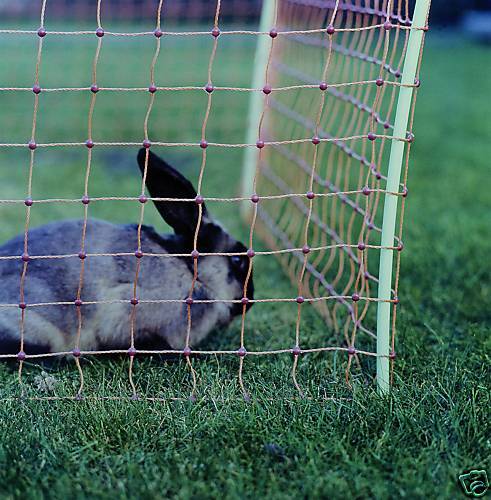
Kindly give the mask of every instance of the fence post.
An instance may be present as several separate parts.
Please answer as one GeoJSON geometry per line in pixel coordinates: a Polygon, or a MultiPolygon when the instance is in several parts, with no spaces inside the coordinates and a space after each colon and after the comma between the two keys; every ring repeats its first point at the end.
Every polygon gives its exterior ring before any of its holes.
{"type": "MultiPolygon", "coordinates": [[[[264,86],[265,71],[269,55],[270,46],[272,39],[266,35],[259,35],[255,55],[252,87],[259,89],[264,86]]],[[[247,130],[246,143],[251,144],[255,144],[257,140],[258,128],[263,106],[263,94],[260,92],[251,92],[250,98],[247,130]]],[[[252,195],[253,183],[257,159],[257,152],[256,148],[249,147],[245,148],[242,175],[242,184],[241,189],[243,197],[248,197],[252,195]]],[[[259,31],[268,33],[272,26],[275,16],[275,0],[264,0],[262,10],[259,31]]],[[[250,219],[252,212],[252,203],[242,203],[242,215],[246,221],[250,219]]]]}
{"type": "MultiPolygon", "coordinates": [[[[390,344],[391,302],[385,302],[391,299],[392,276],[393,270],[393,254],[394,250],[381,248],[380,253],[378,298],[377,321],[377,385],[379,393],[388,393],[390,386],[390,368],[389,364],[390,344]]],[[[393,140],[391,146],[384,204],[381,247],[394,247],[394,242],[398,200],[398,196],[389,192],[399,192],[399,186],[405,147],[405,142],[393,140]]],[[[423,36],[422,28],[426,25],[427,16],[431,0],[417,0],[415,8],[401,80],[402,85],[414,85],[423,36]]],[[[414,88],[401,86],[399,91],[394,128],[394,137],[405,137],[406,134],[414,88]]]]}

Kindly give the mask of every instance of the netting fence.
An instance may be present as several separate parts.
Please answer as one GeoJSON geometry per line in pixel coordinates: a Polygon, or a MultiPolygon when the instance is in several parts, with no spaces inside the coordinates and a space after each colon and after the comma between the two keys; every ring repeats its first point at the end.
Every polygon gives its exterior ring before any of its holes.
{"type": "Polygon", "coordinates": [[[376,359],[379,387],[386,390],[395,356],[395,339],[404,208],[415,101],[429,2],[418,0],[415,8],[406,0],[265,0],[259,29],[222,29],[220,20],[227,0],[213,3],[210,28],[168,31],[162,25],[172,1],[153,2],[155,24],[152,29],[135,32],[106,30],[104,23],[104,1],[93,2],[95,30],[49,30],[46,14],[49,2],[43,0],[38,29],[13,29],[1,26],[0,35],[38,37],[33,87],[1,85],[0,92],[26,99],[33,93],[32,121],[29,141],[1,141],[0,150],[28,149],[27,182],[24,200],[1,196],[0,205],[25,206],[22,255],[0,255],[2,265],[19,265],[19,303],[0,303],[0,315],[18,315],[19,347],[16,353],[0,354],[0,359],[17,361],[21,394],[26,394],[22,380],[25,362],[69,356],[77,367],[78,381],[74,395],[42,397],[90,398],[86,393],[82,358],[116,353],[128,356],[128,379],[133,399],[143,396],[134,379],[135,357],[158,354],[182,356],[189,372],[191,398],[200,395],[195,356],[232,356],[238,358],[238,382],[244,398],[252,392],[244,375],[247,358],[291,355],[291,380],[298,396],[307,394],[297,376],[300,362],[308,362],[309,355],[332,352],[346,354],[345,378],[349,385],[351,369],[364,357],[376,359]],[[191,253],[147,253],[141,236],[147,201],[194,203],[198,214],[191,253]],[[199,154],[197,196],[193,199],[149,197],[145,187],[150,150],[191,149],[199,154]],[[28,241],[35,209],[50,204],[80,205],[84,208],[78,251],[33,255],[28,241]],[[100,85],[98,69],[104,43],[110,38],[155,39],[148,73],[148,87],[100,85]],[[121,196],[118,192],[96,197],[90,191],[94,152],[104,148],[139,148],[145,148],[143,178],[134,196],[121,196]],[[41,75],[46,42],[51,37],[94,39],[90,86],[44,86],[41,75]],[[33,182],[39,151],[86,149],[82,197],[36,198],[33,182]],[[92,203],[111,204],[124,201],[138,206],[137,241],[129,241],[127,251],[95,252],[85,245],[92,203]],[[86,139],[75,141],[39,141],[40,104],[45,96],[79,92],[90,96],[86,139]],[[94,135],[96,103],[105,93],[145,95],[146,101],[141,140],[100,140],[94,135]],[[173,39],[182,44],[187,37],[211,41],[211,49],[206,57],[206,82],[192,85],[169,85],[155,77],[163,46],[173,39]],[[192,345],[193,308],[220,302],[241,306],[238,345],[220,350],[192,345]],[[248,259],[242,298],[201,300],[192,296],[199,279],[200,261],[210,255],[248,259]],[[184,349],[139,348],[138,310],[146,305],[169,306],[185,310],[187,330],[184,349]],[[236,215],[240,209],[247,223],[246,252],[207,252],[199,248],[199,233],[204,217],[204,203],[223,206],[236,215]],[[150,134],[152,120],[159,121],[159,94],[169,99],[198,93],[207,101],[197,137],[187,140],[182,129],[173,130],[173,141],[150,134]],[[185,258],[193,264],[188,297],[140,297],[142,261],[185,258]],[[84,311],[91,308],[126,307],[127,347],[103,350],[84,349],[84,311]],[[77,288],[62,301],[28,300],[29,270],[40,263],[46,266],[58,259],[69,259],[78,269],[77,288]],[[252,349],[246,312],[251,303],[264,307],[279,303],[295,310],[294,328],[280,339],[280,347],[252,349]],[[84,297],[87,264],[109,258],[132,260],[131,294],[126,298],[84,297]],[[72,329],[73,349],[32,354],[24,348],[28,338],[36,334],[36,310],[56,307],[75,315],[72,329]],[[220,48],[236,36],[257,39],[251,86],[223,85],[216,76],[220,48]],[[250,98],[249,116],[239,116],[244,142],[234,142],[210,138],[210,124],[221,117],[213,114],[214,100],[222,94],[250,98]],[[202,188],[213,152],[244,151],[244,168],[224,173],[230,165],[219,166],[222,175],[242,176],[242,192],[237,196],[211,196],[202,188]],[[251,299],[247,293],[258,259],[276,258],[293,285],[284,296],[260,294],[251,299]],[[312,305],[326,321],[322,332],[313,342],[303,320],[307,306],[312,305]]]}

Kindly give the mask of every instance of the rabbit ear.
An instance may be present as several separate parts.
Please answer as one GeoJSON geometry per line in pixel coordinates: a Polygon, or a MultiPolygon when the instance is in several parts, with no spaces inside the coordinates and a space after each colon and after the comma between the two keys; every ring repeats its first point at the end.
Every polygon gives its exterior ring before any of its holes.
{"type": "MultiPolygon", "coordinates": [[[[191,182],[163,160],[148,149],[141,148],[137,157],[142,176],[145,175],[145,166],[147,162],[145,183],[152,198],[165,198],[194,199],[197,194],[191,182]],[[148,153],[148,162],[145,160],[148,153]]],[[[197,223],[199,212],[198,205],[193,201],[189,202],[175,201],[154,201],[155,206],[163,218],[174,230],[177,235],[189,238],[193,238],[197,223]]],[[[206,207],[202,203],[202,210],[203,224],[208,216],[206,207]]]]}

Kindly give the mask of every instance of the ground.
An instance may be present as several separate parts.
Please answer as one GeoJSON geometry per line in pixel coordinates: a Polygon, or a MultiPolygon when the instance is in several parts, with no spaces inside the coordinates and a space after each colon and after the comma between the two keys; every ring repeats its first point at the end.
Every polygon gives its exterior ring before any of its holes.
{"type": "MultiPolygon", "coordinates": [[[[435,35],[427,42],[416,119],[401,282],[401,299],[395,384],[390,397],[380,397],[360,379],[351,394],[345,387],[337,360],[313,357],[301,366],[300,377],[312,392],[320,386],[336,399],[328,402],[294,399],[289,378],[290,357],[246,366],[246,383],[261,390],[264,397],[242,402],[235,379],[237,359],[197,364],[202,393],[197,402],[92,401],[68,402],[0,402],[0,495],[5,498],[77,497],[110,498],[175,496],[180,498],[253,497],[455,498],[461,494],[457,476],[470,468],[490,468],[489,388],[490,320],[489,272],[491,196],[483,181],[488,174],[491,101],[485,98],[491,83],[488,48],[435,35]]],[[[80,195],[73,176],[82,154],[68,153],[58,163],[56,153],[39,152],[35,183],[36,196],[80,195]]],[[[38,126],[41,135],[70,141],[86,121],[76,104],[88,104],[87,96],[55,98],[47,95],[38,126]]],[[[147,95],[131,97],[122,108],[117,101],[100,99],[96,113],[96,131],[108,140],[134,140],[134,130],[127,126],[132,116],[143,116],[147,95]]],[[[75,43],[62,47],[53,43],[40,72],[49,84],[61,83],[57,67],[63,67],[63,85],[81,85],[79,75],[90,73],[90,57],[84,58],[75,43]]],[[[167,365],[154,360],[137,365],[138,386],[165,395],[185,395],[189,389],[188,372],[177,363],[167,365]]],[[[1,142],[23,142],[29,134],[33,97],[2,93],[0,120],[1,142]]],[[[86,366],[88,390],[102,395],[127,394],[126,367],[119,361],[96,361],[86,366]]],[[[118,181],[119,192],[131,192],[133,162],[120,150],[101,153],[100,162],[116,166],[94,171],[93,188],[107,194],[114,189],[115,172],[123,170],[129,174],[118,181]]],[[[26,38],[21,46],[10,39],[0,47],[1,68],[11,67],[17,83],[32,86],[33,40],[26,38]]],[[[251,63],[247,41],[220,45],[218,73],[224,81],[230,73],[247,83],[251,63]]],[[[252,308],[248,321],[257,338],[279,335],[292,327],[292,320],[279,308],[252,308]]],[[[206,69],[192,40],[180,40],[184,63],[171,60],[160,70],[173,84],[182,81],[188,67],[190,80],[205,81],[195,73],[206,69]]],[[[25,153],[0,151],[2,198],[15,193],[18,185],[25,182],[25,153]]],[[[178,112],[179,100],[168,112],[173,121],[158,117],[159,131],[173,141],[198,131],[192,117],[178,112]]],[[[125,64],[131,68],[132,82],[147,86],[148,60],[141,61],[142,46],[125,46],[125,64]]],[[[25,214],[23,208],[2,207],[0,233],[3,240],[17,232],[25,214]]],[[[34,213],[33,225],[51,217],[80,216],[80,208],[48,206],[34,213]]],[[[73,370],[63,366],[48,372],[62,383],[60,390],[72,394],[78,380],[73,370]]],[[[1,397],[17,394],[15,374],[9,367],[0,367],[1,397]]],[[[112,212],[101,205],[94,209],[97,216],[124,221],[138,213],[130,206],[112,212]]],[[[237,123],[227,123],[230,141],[241,137],[241,120],[248,100],[237,100],[237,123]]],[[[100,70],[100,78],[129,79],[121,64],[111,67],[110,56],[100,70]]],[[[229,347],[239,328],[235,325],[209,342],[229,347]]],[[[323,327],[315,313],[307,314],[304,326],[313,335],[323,327]]],[[[210,176],[209,191],[223,189],[223,176],[210,176]]],[[[258,276],[255,285],[267,295],[272,281],[258,276]]],[[[278,267],[272,263],[262,274],[282,281],[278,267]]],[[[27,366],[27,381],[32,384],[40,368],[27,366]]],[[[243,232],[237,220],[227,220],[230,229],[243,232]]],[[[122,48],[108,43],[102,57],[122,48]]],[[[220,134],[220,127],[211,122],[211,133],[220,134]]],[[[158,224],[158,217],[150,211],[149,222],[158,224]]],[[[230,105],[225,99],[217,108],[230,105]]]]}

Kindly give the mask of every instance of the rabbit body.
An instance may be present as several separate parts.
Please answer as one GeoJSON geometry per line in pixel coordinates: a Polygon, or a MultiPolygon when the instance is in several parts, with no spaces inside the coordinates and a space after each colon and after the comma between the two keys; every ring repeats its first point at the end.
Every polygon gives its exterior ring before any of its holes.
{"type": "MultiPolygon", "coordinates": [[[[192,226],[196,224],[196,208],[193,203],[181,202],[167,203],[156,204],[166,221],[175,226],[176,234],[160,235],[151,227],[141,226],[141,248],[145,255],[139,259],[135,256],[138,225],[117,225],[94,219],[88,219],[85,240],[85,252],[90,255],[85,258],[81,294],[82,324],[80,342],[80,350],[126,349],[130,346],[131,310],[136,307],[134,338],[136,349],[181,349],[186,345],[187,323],[187,305],[183,302],[160,303],[144,302],[155,300],[184,300],[189,296],[195,267],[191,257],[154,257],[148,254],[190,253],[192,249],[192,226]],[[138,306],[131,305],[138,261],[140,265],[137,282],[138,306]],[[189,219],[189,231],[180,227],[172,216],[189,219]],[[89,254],[110,254],[129,253],[118,256],[89,254]],[[89,304],[105,300],[111,303],[89,304]]],[[[69,220],[47,224],[28,231],[28,251],[31,256],[75,255],[67,258],[29,259],[24,286],[24,301],[27,305],[24,324],[24,351],[28,354],[69,351],[75,347],[78,322],[76,299],[79,286],[82,262],[77,256],[80,252],[83,220],[69,220]],[[67,305],[32,306],[33,304],[67,301],[67,305]]],[[[242,298],[248,263],[247,257],[199,256],[198,263],[198,278],[191,293],[194,300],[237,300],[242,298]]],[[[225,325],[242,312],[242,304],[226,302],[198,303],[191,305],[192,325],[190,343],[195,346],[216,327],[225,325]]],[[[12,260],[0,260],[0,304],[16,304],[20,303],[20,278],[24,264],[20,258],[24,250],[24,236],[20,235],[0,247],[0,256],[20,256],[12,260]]],[[[245,247],[212,221],[204,207],[199,241],[207,252],[245,252],[245,247]]],[[[0,353],[18,353],[20,345],[20,309],[16,307],[0,307],[0,353]]],[[[154,197],[166,197],[176,181],[167,184],[167,188],[158,190],[152,182],[162,174],[158,168],[148,169],[147,186],[154,197]]],[[[248,286],[248,297],[252,298],[253,289],[251,279],[248,286]]],[[[153,163],[160,159],[152,154],[153,163]]],[[[165,164],[164,174],[171,167],[165,164]]],[[[182,193],[183,198],[192,196],[182,193]]]]}

